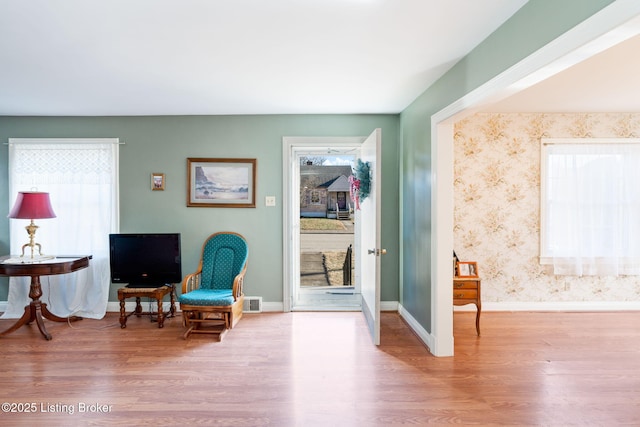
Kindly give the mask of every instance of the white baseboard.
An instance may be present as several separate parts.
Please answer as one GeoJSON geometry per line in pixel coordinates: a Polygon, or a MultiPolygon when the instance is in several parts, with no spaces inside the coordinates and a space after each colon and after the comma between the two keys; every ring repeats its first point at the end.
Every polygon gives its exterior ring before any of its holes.
{"type": "MultiPolygon", "coordinates": [[[[262,312],[284,312],[284,304],[281,302],[262,302],[262,312]]],[[[383,301],[381,304],[381,311],[398,311],[398,301],[383,301]]],[[[109,302],[107,306],[107,312],[119,312],[120,310],[119,301],[109,302]]],[[[125,308],[128,312],[135,309],[135,301],[125,301],[125,308]]],[[[165,310],[169,310],[170,304],[168,301],[163,301],[163,307],[165,310]]],[[[179,304],[176,302],[176,310],[179,311],[179,304]]],[[[146,307],[143,305],[145,312],[149,302],[142,303],[147,304],[146,307]]],[[[2,302],[0,302],[0,308],[2,308],[2,302]]],[[[152,303],[155,309],[155,302],[152,303]]],[[[4,306],[6,307],[6,302],[4,302],[4,306]]],[[[251,314],[250,312],[245,314],[251,314]]]]}
{"type": "MultiPolygon", "coordinates": [[[[263,302],[262,309],[263,312],[284,312],[284,304],[281,302],[263,302]]],[[[399,305],[397,301],[381,301],[381,311],[397,311],[399,305]]]]}
{"type": "MultiPolygon", "coordinates": [[[[584,302],[486,302],[482,304],[482,312],[495,311],[572,311],[578,312],[583,311],[640,311],[640,301],[610,302],[593,302],[588,301],[584,302]]],[[[381,311],[398,311],[410,326],[415,323],[416,327],[415,332],[420,336],[426,333],[413,318],[397,301],[381,301],[381,311]]],[[[263,302],[263,312],[282,312],[285,305],[281,302],[263,302]]],[[[107,312],[119,312],[120,308],[118,300],[107,303],[107,312]]],[[[458,306],[454,307],[454,311],[476,311],[475,305],[470,304],[465,306],[458,306]]],[[[125,308],[128,312],[135,309],[135,301],[126,301],[125,308]]],[[[6,311],[7,307],[7,301],[0,301],[0,312],[6,311]]],[[[164,300],[163,305],[164,311],[169,310],[170,303],[164,300]]],[[[143,309],[147,312],[148,302],[143,302],[143,309]]],[[[179,304],[176,304],[176,309],[179,310],[179,304]]]]}
{"type": "Polygon", "coordinates": [[[436,354],[434,347],[435,343],[434,337],[420,325],[416,319],[401,305],[399,305],[398,310],[399,314],[423,343],[427,346],[429,350],[432,354],[436,354]]]}
{"type": "MultiPolygon", "coordinates": [[[[481,311],[577,311],[640,311],[640,301],[610,302],[590,302],[585,302],[483,302],[481,311]]],[[[398,312],[402,315],[403,311],[409,316],[398,301],[381,301],[381,311],[388,312],[387,311],[398,312]]],[[[285,305],[281,302],[263,302],[263,312],[282,312],[285,305]]],[[[470,304],[465,306],[456,306],[453,310],[470,311],[476,311],[475,305],[470,304]]]]}
{"type": "MultiPolygon", "coordinates": [[[[596,311],[640,311],[640,301],[624,301],[620,302],[592,301],[583,301],[579,302],[482,302],[482,312],[493,311],[560,311],[573,312],[596,311]]],[[[460,311],[475,311],[476,307],[472,303],[464,306],[456,306],[453,310],[460,311]]]]}
{"type": "Polygon", "coordinates": [[[384,312],[390,312],[388,311],[394,312],[398,312],[399,310],[399,302],[397,301],[381,301],[380,310],[384,312]]]}
{"type": "Polygon", "coordinates": [[[283,312],[284,310],[284,306],[283,302],[265,302],[263,299],[263,306],[262,304],[263,312],[283,312]]]}
{"type": "MultiPolygon", "coordinates": [[[[283,312],[283,303],[279,302],[263,302],[262,307],[262,312],[283,312]]],[[[116,301],[107,303],[107,312],[120,312],[120,306],[118,301],[116,301]]],[[[128,313],[129,312],[135,309],[135,301],[125,301],[125,308],[128,313]]],[[[166,312],[170,307],[170,302],[166,301],[163,301],[163,308],[166,312]]],[[[142,302],[144,312],[149,310],[146,309],[149,307],[148,302],[142,302]]],[[[180,308],[179,303],[176,302],[176,311],[180,313],[180,308]]],[[[155,310],[156,306],[155,300],[152,304],[153,309],[155,310]]],[[[0,302],[0,309],[2,306],[2,302],[0,302]]],[[[6,301],[5,304],[6,307],[6,301]]]]}

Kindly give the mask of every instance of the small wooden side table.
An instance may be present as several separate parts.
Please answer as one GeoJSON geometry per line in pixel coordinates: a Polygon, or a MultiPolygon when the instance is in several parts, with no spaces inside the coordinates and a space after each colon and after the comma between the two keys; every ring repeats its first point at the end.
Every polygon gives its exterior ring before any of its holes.
{"type": "Polygon", "coordinates": [[[163,328],[165,317],[174,317],[175,313],[175,284],[165,285],[155,288],[134,288],[124,287],[118,289],[118,297],[120,304],[120,324],[122,329],[126,328],[127,318],[134,314],[138,317],[145,315],[157,315],[158,328],[163,328]],[[141,302],[142,297],[154,298],[157,302],[157,312],[143,312],[141,302]],[[126,298],[132,298],[136,297],[136,306],[133,312],[126,314],[125,303],[126,298]],[[163,297],[170,293],[170,309],[167,313],[163,311],[163,297]]]}
{"type": "Polygon", "coordinates": [[[30,304],[25,307],[23,316],[13,325],[0,333],[0,337],[10,333],[24,325],[28,325],[35,321],[41,333],[46,340],[51,340],[52,336],[46,329],[43,318],[58,322],[63,322],[81,320],[81,317],[75,316],[64,318],[51,313],[47,307],[47,304],[41,301],[42,292],[40,276],[46,276],[71,273],[89,266],[89,260],[92,259],[92,255],[74,256],[61,256],[36,262],[27,262],[15,261],[13,257],[8,255],[0,257],[0,276],[31,276],[29,296],[31,300],[30,304]]]}
{"type": "Polygon", "coordinates": [[[476,327],[477,335],[480,336],[480,326],[481,304],[481,279],[477,277],[453,277],[453,306],[459,306],[469,304],[475,304],[477,308],[476,321],[476,327]]]}

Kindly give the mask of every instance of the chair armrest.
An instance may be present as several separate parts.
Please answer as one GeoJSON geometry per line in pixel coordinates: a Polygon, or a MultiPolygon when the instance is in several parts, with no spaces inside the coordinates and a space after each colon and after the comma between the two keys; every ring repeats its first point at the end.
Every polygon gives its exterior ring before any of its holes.
{"type": "Polygon", "coordinates": [[[201,280],[201,271],[186,275],[182,282],[182,294],[186,293],[199,288],[201,280]]]}
{"type": "Polygon", "coordinates": [[[243,293],[243,284],[244,276],[246,272],[247,268],[247,264],[245,262],[245,265],[242,271],[234,278],[232,294],[233,294],[234,300],[237,300],[243,293]]]}

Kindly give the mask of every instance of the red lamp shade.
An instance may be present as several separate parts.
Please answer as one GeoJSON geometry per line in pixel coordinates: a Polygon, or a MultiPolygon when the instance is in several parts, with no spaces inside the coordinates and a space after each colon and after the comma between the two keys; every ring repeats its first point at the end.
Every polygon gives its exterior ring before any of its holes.
{"type": "Polygon", "coordinates": [[[8,216],[9,218],[22,219],[34,219],[55,218],[56,216],[52,208],[49,197],[49,193],[43,192],[19,192],[14,205],[8,216]]]}

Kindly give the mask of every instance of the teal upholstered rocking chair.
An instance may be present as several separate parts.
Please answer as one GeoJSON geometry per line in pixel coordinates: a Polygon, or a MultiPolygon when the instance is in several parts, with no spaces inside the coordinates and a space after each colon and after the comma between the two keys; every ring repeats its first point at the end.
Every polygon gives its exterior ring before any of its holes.
{"type": "Polygon", "coordinates": [[[229,232],[221,232],[210,235],[205,242],[202,249],[202,256],[197,271],[186,276],[182,283],[182,293],[178,299],[183,317],[183,324],[187,329],[184,335],[185,340],[191,333],[205,333],[212,334],[220,341],[228,330],[234,327],[242,316],[244,298],[243,287],[243,280],[247,267],[248,249],[246,241],[240,234],[229,232]]]}

